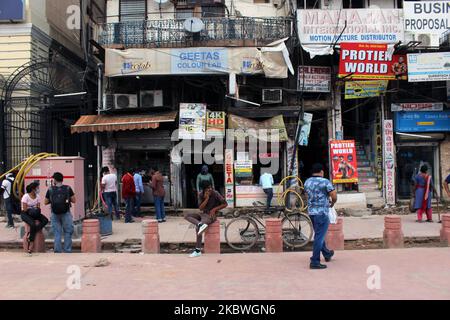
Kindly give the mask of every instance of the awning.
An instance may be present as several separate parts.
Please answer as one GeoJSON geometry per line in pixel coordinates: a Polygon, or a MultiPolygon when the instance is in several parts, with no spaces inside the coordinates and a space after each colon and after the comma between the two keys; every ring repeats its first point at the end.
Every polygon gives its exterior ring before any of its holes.
{"type": "Polygon", "coordinates": [[[123,115],[89,115],[81,116],[75,124],[71,126],[71,133],[96,132],[103,132],[118,131],[133,130],[154,129],[158,128],[161,122],[171,122],[175,121],[177,115],[176,111],[163,114],[155,114],[151,115],[147,114],[123,115]]]}

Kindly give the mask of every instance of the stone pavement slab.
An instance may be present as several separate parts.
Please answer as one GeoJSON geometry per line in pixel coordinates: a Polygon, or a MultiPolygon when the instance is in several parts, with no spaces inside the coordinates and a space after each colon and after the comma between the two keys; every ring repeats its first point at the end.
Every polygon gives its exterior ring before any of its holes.
{"type": "Polygon", "coordinates": [[[94,300],[115,299],[174,299],[178,300],[205,299],[364,299],[450,299],[450,248],[412,248],[408,249],[339,251],[326,270],[312,270],[308,268],[310,253],[306,252],[205,255],[198,258],[190,258],[186,255],[172,254],[141,255],[137,254],[37,254],[30,257],[20,253],[0,253],[0,299],[90,299],[94,300]],[[81,286],[80,290],[67,288],[68,267],[81,269],[81,286]],[[380,288],[370,290],[367,285],[370,267],[380,270],[380,288]],[[109,266],[95,267],[95,262],[102,258],[109,260],[109,266]]]}

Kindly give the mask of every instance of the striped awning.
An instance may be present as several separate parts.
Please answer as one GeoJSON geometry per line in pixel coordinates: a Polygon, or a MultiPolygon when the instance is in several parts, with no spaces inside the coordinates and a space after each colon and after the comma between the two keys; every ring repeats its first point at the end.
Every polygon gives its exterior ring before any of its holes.
{"type": "Polygon", "coordinates": [[[71,126],[71,133],[98,132],[123,131],[128,130],[133,130],[154,129],[158,128],[161,122],[171,122],[175,121],[177,115],[176,111],[163,114],[151,114],[153,115],[146,114],[124,115],[89,115],[81,116],[74,125],[71,126]]]}

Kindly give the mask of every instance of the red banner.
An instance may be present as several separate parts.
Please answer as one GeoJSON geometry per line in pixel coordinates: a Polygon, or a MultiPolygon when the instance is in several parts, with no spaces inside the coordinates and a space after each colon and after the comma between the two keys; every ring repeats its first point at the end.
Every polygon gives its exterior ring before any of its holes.
{"type": "Polygon", "coordinates": [[[357,159],[356,154],[355,140],[330,140],[329,144],[330,148],[332,183],[358,183],[357,159]]]}
{"type": "Polygon", "coordinates": [[[341,43],[340,48],[341,46],[339,69],[339,77],[346,77],[347,79],[382,80],[394,80],[396,79],[407,80],[407,60],[405,55],[390,55],[388,52],[387,44],[350,43],[341,43]]]}

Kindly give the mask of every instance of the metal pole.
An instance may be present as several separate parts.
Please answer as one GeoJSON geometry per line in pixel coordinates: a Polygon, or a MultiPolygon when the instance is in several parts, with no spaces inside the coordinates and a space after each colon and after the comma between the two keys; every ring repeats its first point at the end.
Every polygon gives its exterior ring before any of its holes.
{"type": "MultiPolygon", "coordinates": [[[[97,150],[97,173],[98,199],[97,203],[99,210],[101,206],[100,190],[101,188],[101,179],[100,175],[101,169],[101,157],[100,134],[96,132],[97,150]]],[[[102,107],[102,82],[103,72],[102,68],[104,64],[100,63],[97,65],[98,69],[98,97],[97,114],[100,115],[100,111],[102,107]]]]}
{"type": "Polygon", "coordinates": [[[6,172],[6,164],[5,166],[6,161],[5,156],[6,158],[5,138],[6,134],[5,121],[5,109],[4,111],[5,104],[3,100],[0,100],[0,126],[1,130],[0,135],[0,173],[6,172]]]}

